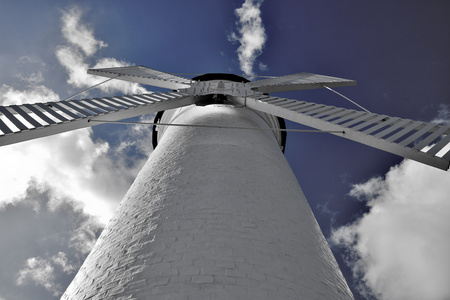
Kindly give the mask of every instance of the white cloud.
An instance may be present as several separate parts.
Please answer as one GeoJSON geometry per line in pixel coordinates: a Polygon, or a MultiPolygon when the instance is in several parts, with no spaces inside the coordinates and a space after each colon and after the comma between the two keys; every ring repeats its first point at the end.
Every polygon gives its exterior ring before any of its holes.
{"type": "Polygon", "coordinates": [[[450,125],[450,106],[445,104],[441,104],[440,107],[438,114],[438,115],[434,120],[433,118],[432,123],[436,123],[448,126],[450,125]]]}
{"type": "Polygon", "coordinates": [[[36,65],[41,68],[45,67],[46,65],[40,58],[36,57],[32,57],[26,55],[19,57],[16,62],[24,65],[36,65]]]}
{"type": "Polygon", "coordinates": [[[25,90],[17,90],[12,87],[8,85],[3,85],[0,89],[0,105],[6,106],[7,105],[16,104],[33,103],[40,102],[59,101],[59,97],[54,91],[43,85],[34,85],[29,87],[25,90]]]}
{"type": "Polygon", "coordinates": [[[90,56],[94,54],[98,49],[108,46],[105,42],[95,39],[93,29],[86,24],[82,22],[81,18],[83,13],[81,9],[75,6],[68,10],[62,12],[62,32],[65,39],[73,46],[77,46],[83,51],[85,55],[90,56]]]}
{"type": "Polygon", "coordinates": [[[19,275],[16,281],[16,285],[23,285],[31,282],[44,287],[44,288],[50,292],[55,296],[61,294],[61,288],[55,281],[54,269],[49,261],[38,257],[32,257],[27,260],[24,268],[19,271],[19,275]]]}
{"type": "MultiPolygon", "coordinates": [[[[0,204],[11,202],[25,194],[28,187],[32,181],[42,188],[50,188],[54,199],[68,197],[84,204],[85,211],[100,218],[105,223],[128,188],[150,151],[146,141],[150,132],[149,128],[126,127],[116,132],[121,132],[121,146],[111,148],[108,143],[101,141],[93,141],[91,137],[92,129],[83,129],[0,148],[0,164],[2,168],[0,180],[5,187],[0,194],[0,204]],[[129,157],[123,154],[132,147],[136,148],[137,155],[129,157]],[[131,137],[143,137],[131,143],[131,137]]],[[[90,86],[104,79],[85,74],[88,68],[87,55],[94,55],[97,48],[107,46],[103,42],[95,40],[92,30],[81,23],[81,10],[74,8],[63,12],[63,32],[70,45],[61,45],[56,51],[56,56],[69,75],[68,83],[78,87],[90,86]]],[[[0,104],[4,105],[54,101],[59,101],[58,95],[49,88],[42,85],[32,85],[24,90],[17,90],[10,86],[4,85],[0,88],[0,104]]],[[[122,81],[112,81],[102,86],[102,90],[108,92],[119,91],[126,94],[132,93],[147,92],[140,85],[122,81]]],[[[93,67],[110,67],[127,65],[127,63],[111,58],[100,58],[93,67]]],[[[19,60],[25,63],[32,59],[25,56],[19,60]]],[[[74,238],[73,243],[83,245],[79,243],[74,238]]]]}
{"type": "Polygon", "coordinates": [[[68,259],[66,254],[65,253],[60,251],[59,253],[51,257],[52,262],[60,266],[62,269],[64,273],[68,273],[69,274],[76,270],[78,267],[71,264],[68,259]]]}
{"type": "MultiPolygon", "coordinates": [[[[146,142],[150,133],[150,128],[138,128],[128,127],[119,131],[123,143],[137,137],[133,145],[141,156],[128,158],[132,163],[125,159],[126,155],[121,156],[130,148],[120,147],[111,149],[108,143],[100,141],[94,142],[91,137],[92,129],[83,129],[0,148],[0,156],[2,191],[0,195],[0,204],[8,203],[26,194],[27,189],[32,181],[42,188],[50,187],[55,199],[63,197],[69,197],[84,204],[85,211],[100,218],[103,224],[109,219],[117,204],[128,188],[147,156],[151,151],[146,142]]],[[[33,86],[24,91],[17,90],[5,84],[0,90],[0,104],[5,105],[37,102],[58,101],[58,95],[45,86],[33,86]]],[[[86,246],[81,240],[74,239],[73,243],[86,246]]]]}
{"type": "Polygon", "coordinates": [[[39,71],[39,72],[26,75],[18,74],[17,77],[21,80],[33,85],[41,83],[44,81],[44,78],[41,71],[39,71]]]}
{"type": "MultiPolygon", "coordinates": [[[[62,21],[62,33],[68,44],[61,45],[54,51],[59,62],[66,70],[69,76],[67,82],[71,85],[77,88],[84,88],[92,86],[105,80],[106,78],[87,74],[87,69],[92,68],[123,67],[131,65],[131,63],[113,58],[102,58],[97,60],[91,68],[89,59],[90,60],[97,50],[108,45],[107,44],[95,38],[93,30],[89,28],[85,23],[82,23],[82,10],[76,7],[63,12],[62,21]]],[[[113,80],[98,86],[104,93],[120,92],[127,94],[134,94],[145,93],[148,91],[139,84],[117,80],[113,80]]]]}
{"type": "Polygon", "coordinates": [[[98,228],[98,224],[94,222],[84,222],[71,232],[70,233],[70,237],[68,245],[71,248],[77,251],[77,253],[83,254],[87,255],[93,247],[97,239],[96,236],[96,231],[98,228]]]}
{"type": "Polygon", "coordinates": [[[0,196],[0,203],[8,203],[18,196],[24,194],[31,181],[35,182],[40,187],[50,187],[55,199],[69,197],[84,204],[85,211],[93,215],[100,217],[102,222],[106,222],[125,193],[146,157],[141,158],[135,166],[129,166],[124,159],[120,159],[116,149],[110,149],[108,143],[100,141],[91,141],[91,129],[82,129],[0,148],[0,165],[2,165],[2,172],[0,172],[0,182],[9,188],[3,190],[0,196]]]}
{"type": "Polygon", "coordinates": [[[446,237],[450,236],[450,173],[435,169],[413,161],[406,160],[398,166],[392,168],[384,178],[374,178],[364,183],[355,185],[350,194],[362,200],[366,200],[371,210],[354,223],[337,229],[332,236],[333,242],[344,247],[351,253],[347,257],[356,277],[361,278],[365,285],[360,288],[380,299],[418,299],[439,300],[450,299],[450,287],[448,283],[450,276],[450,240],[446,237]]]}
{"type": "MultiPolygon", "coordinates": [[[[234,31],[229,37],[230,42],[239,42],[240,45],[237,51],[240,63],[241,70],[247,75],[253,75],[253,65],[255,60],[261,53],[267,38],[261,16],[260,7],[263,1],[261,0],[246,0],[242,6],[234,11],[237,16],[238,16],[239,20],[237,23],[238,31],[237,35],[234,31]]],[[[268,66],[260,63],[260,67],[263,66],[262,70],[268,66]]]]}
{"type": "MultiPolygon", "coordinates": [[[[84,62],[85,58],[81,52],[77,49],[66,45],[62,45],[64,46],[59,46],[55,53],[57,58],[59,62],[66,70],[69,76],[68,83],[76,87],[84,87],[86,86],[90,76],[87,74],[87,70],[89,67],[88,63],[84,62]]],[[[91,83],[92,86],[92,80],[91,83]]]]}
{"type": "Polygon", "coordinates": [[[262,71],[266,71],[268,70],[268,66],[265,64],[261,62],[259,62],[259,69],[262,71]]]}
{"type": "Polygon", "coordinates": [[[6,299],[59,299],[64,289],[70,282],[102,230],[102,226],[98,223],[97,219],[83,212],[79,203],[69,198],[61,198],[55,199],[54,193],[47,187],[37,186],[35,182],[31,182],[24,195],[15,199],[12,203],[1,203],[0,208],[0,240],[4,242],[0,244],[1,253],[0,290],[6,299]],[[34,288],[38,286],[43,288],[34,288]]]}
{"type": "Polygon", "coordinates": [[[17,84],[21,85],[21,83],[25,83],[29,89],[31,87],[36,87],[36,85],[41,84],[45,81],[44,74],[47,70],[47,66],[42,60],[37,57],[23,56],[16,60],[16,64],[10,69],[17,74],[10,74],[12,75],[20,80],[22,82],[14,82],[17,84]]]}
{"type": "MultiPolygon", "coordinates": [[[[84,88],[92,86],[106,80],[107,78],[87,74],[87,69],[91,68],[86,61],[86,57],[81,52],[74,48],[66,45],[59,46],[55,53],[59,62],[66,70],[69,76],[67,82],[77,88],[84,88]]],[[[139,84],[118,80],[113,80],[103,84],[98,87],[101,91],[107,94],[110,94],[118,91],[124,94],[139,94],[149,92],[139,84]]],[[[131,65],[132,64],[112,58],[103,58],[98,60],[92,68],[122,67],[131,65]]]]}
{"type": "Polygon", "coordinates": [[[70,274],[79,268],[79,266],[75,266],[69,263],[67,256],[64,252],[57,252],[59,253],[48,259],[40,257],[32,257],[26,260],[24,267],[20,270],[19,270],[16,281],[16,285],[21,286],[31,284],[42,286],[54,296],[61,296],[63,290],[62,286],[58,282],[57,272],[54,267],[58,267],[65,273],[70,274]]]}

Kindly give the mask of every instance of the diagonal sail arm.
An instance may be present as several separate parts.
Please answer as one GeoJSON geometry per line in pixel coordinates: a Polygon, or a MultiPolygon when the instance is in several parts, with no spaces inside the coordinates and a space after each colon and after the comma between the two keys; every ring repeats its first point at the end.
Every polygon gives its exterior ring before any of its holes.
{"type": "Polygon", "coordinates": [[[282,98],[262,95],[244,98],[235,96],[234,101],[253,109],[280,117],[314,128],[325,131],[338,131],[343,133],[333,133],[333,134],[376,148],[438,168],[445,170],[449,169],[450,159],[450,127],[434,124],[360,111],[282,98]]]}
{"type": "Polygon", "coordinates": [[[186,93],[182,92],[168,92],[164,93],[158,93],[87,99],[53,102],[4,106],[0,106],[0,146],[11,144],[69,131],[81,128],[93,126],[99,124],[89,121],[99,119],[109,121],[116,121],[160,111],[185,106],[194,103],[194,98],[186,93]]]}
{"type": "Polygon", "coordinates": [[[267,79],[249,82],[248,84],[253,91],[265,93],[283,92],[301,90],[323,88],[324,86],[331,87],[351,86],[356,85],[356,81],[352,80],[334,77],[308,73],[299,73],[267,79]]]}
{"type": "Polygon", "coordinates": [[[101,69],[89,69],[87,73],[93,75],[101,76],[111,78],[137,83],[175,90],[190,88],[190,79],[164,72],[141,66],[130,66],[128,67],[105,68],[101,69]]]}

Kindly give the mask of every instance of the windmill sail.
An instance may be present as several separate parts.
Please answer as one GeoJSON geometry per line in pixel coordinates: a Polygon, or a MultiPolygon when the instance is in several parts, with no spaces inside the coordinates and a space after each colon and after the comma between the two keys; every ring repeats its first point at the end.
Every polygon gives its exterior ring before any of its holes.
{"type": "Polygon", "coordinates": [[[259,92],[266,93],[281,92],[301,90],[321,88],[325,86],[330,87],[336,87],[356,85],[356,81],[334,77],[308,73],[300,73],[294,74],[250,82],[249,84],[252,90],[259,92]]]}
{"type": "Polygon", "coordinates": [[[129,67],[106,68],[100,69],[89,69],[87,74],[95,75],[123,80],[131,82],[144,84],[164,88],[175,90],[186,88],[190,88],[190,80],[186,78],[178,76],[168,73],[156,70],[142,66],[131,66],[129,67]]]}
{"type": "Polygon", "coordinates": [[[29,104],[5,106],[0,106],[0,146],[11,144],[82,128],[93,126],[98,124],[89,121],[96,120],[116,121],[169,109],[185,106],[193,103],[193,98],[187,94],[182,92],[168,92],[166,93],[160,93],[132,95],[117,97],[108,97],[88,99],[53,102],[29,104]]]}
{"type": "Polygon", "coordinates": [[[377,114],[302,101],[293,100],[265,95],[261,95],[245,98],[235,97],[236,101],[252,109],[275,115],[310,127],[325,131],[333,131],[342,132],[333,134],[376,148],[435,167],[445,170],[449,169],[450,159],[450,127],[377,114]]]}
{"type": "Polygon", "coordinates": [[[280,117],[321,130],[341,132],[336,135],[445,170],[449,169],[450,159],[450,127],[342,108],[269,96],[266,93],[355,85],[356,81],[308,73],[301,73],[250,82],[195,81],[182,77],[141,66],[125,67],[87,70],[91,74],[170,89],[178,91],[165,93],[125,96],[18,105],[12,105],[8,107],[0,107],[0,146],[94,125],[89,120],[116,121],[145,114],[184,106],[196,103],[202,95],[213,94],[225,95],[234,102],[255,110],[280,117]]]}

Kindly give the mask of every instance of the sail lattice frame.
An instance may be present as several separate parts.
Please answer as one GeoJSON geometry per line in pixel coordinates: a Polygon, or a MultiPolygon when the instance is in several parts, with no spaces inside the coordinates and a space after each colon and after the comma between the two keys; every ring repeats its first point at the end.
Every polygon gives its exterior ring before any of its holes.
{"type": "Polygon", "coordinates": [[[450,159],[450,127],[437,124],[412,120],[331,106],[309,102],[269,96],[269,95],[246,97],[234,97],[235,101],[252,109],[275,115],[319,130],[338,132],[333,134],[379,149],[435,167],[445,170],[449,169],[450,159]]]}
{"type": "Polygon", "coordinates": [[[98,124],[90,121],[100,119],[106,121],[116,121],[192,104],[194,100],[191,96],[185,93],[184,92],[172,92],[132,95],[76,100],[18,105],[0,106],[0,146],[11,144],[87,127],[93,126],[98,124]]]}

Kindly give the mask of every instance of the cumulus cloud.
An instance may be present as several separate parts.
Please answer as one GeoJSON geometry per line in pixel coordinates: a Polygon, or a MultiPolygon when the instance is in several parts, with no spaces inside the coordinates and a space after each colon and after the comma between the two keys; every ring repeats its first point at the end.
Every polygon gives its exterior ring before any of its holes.
{"type": "MultiPolygon", "coordinates": [[[[101,141],[93,141],[91,137],[92,129],[81,129],[18,144],[7,146],[0,148],[0,163],[4,172],[0,172],[0,181],[8,187],[0,195],[0,202],[7,203],[16,196],[24,193],[32,179],[39,186],[50,187],[56,197],[69,196],[84,204],[85,211],[91,214],[99,216],[104,223],[108,220],[118,203],[128,188],[146,157],[138,157],[135,165],[131,165],[119,157],[126,149],[120,147],[111,149],[108,143],[101,141]]],[[[129,159],[136,159],[135,155],[129,159]]]]}
{"type": "Polygon", "coordinates": [[[28,259],[24,268],[19,272],[19,276],[16,282],[18,286],[19,285],[23,285],[28,282],[32,282],[38,285],[42,286],[49,291],[55,296],[59,295],[61,292],[61,287],[56,284],[55,281],[54,269],[50,262],[46,260],[41,258],[37,258],[33,257],[28,259]]]}
{"type": "MultiPolygon", "coordinates": [[[[24,194],[30,182],[34,182],[39,186],[49,187],[56,199],[69,196],[83,204],[85,211],[99,217],[103,223],[107,221],[151,151],[149,144],[150,128],[126,127],[117,128],[118,145],[112,146],[101,140],[92,141],[93,129],[82,129],[40,139],[0,148],[0,164],[2,168],[0,180],[7,187],[0,194],[0,204],[11,202],[15,196],[24,194]],[[134,155],[126,155],[131,149],[134,155]]],[[[69,44],[58,47],[56,55],[60,62],[67,70],[69,77],[68,82],[75,86],[89,86],[97,82],[91,80],[94,76],[87,75],[86,71],[89,66],[87,62],[87,54],[94,55],[97,48],[107,46],[103,42],[95,40],[92,29],[81,23],[82,10],[73,8],[63,12],[62,23],[63,33],[69,44]]],[[[54,91],[43,85],[30,85],[23,91],[4,84],[0,89],[0,105],[6,105],[39,102],[58,101],[59,97],[54,91]]],[[[119,91],[126,94],[146,91],[140,85],[121,81],[111,81],[111,84],[105,84],[102,88],[105,92],[119,91]]],[[[121,66],[127,64],[113,58],[101,58],[96,60],[95,68],[121,66]]],[[[24,63],[32,61],[27,55],[18,59],[24,63]]]]}
{"type": "Polygon", "coordinates": [[[59,96],[51,89],[43,85],[33,85],[24,90],[18,90],[8,85],[3,85],[0,89],[0,105],[6,106],[7,105],[17,104],[32,103],[40,102],[59,101],[59,96]]]}
{"type": "MultiPolygon", "coordinates": [[[[234,11],[239,20],[237,21],[238,33],[233,32],[228,37],[231,42],[239,42],[240,45],[237,51],[241,70],[247,75],[253,75],[253,65],[256,59],[262,52],[265,43],[267,39],[263,23],[262,23],[260,7],[263,1],[261,0],[246,0],[242,6],[234,11]]],[[[260,66],[261,70],[266,70],[267,66],[261,63],[260,66]]]]}
{"type": "Polygon", "coordinates": [[[450,277],[450,260],[448,254],[450,250],[450,242],[447,238],[450,234],[450,173],[446,172],[406,159],[399,165],[393,168],[383,177],[373,178],[364,183],[355,185],[349,194],[367,203],[371,210],[354,223],[337,229],[332,235],[332,241],[346,249],[348,254],[346,258],[356,277],[365,284],[359,287],[367,295],[371,295],[381,299],[418,299],[439,300],[450,299],[450,287],[447,282],[450,277]]]}
{"type": "Polygon", "coordinates": [[[0,240],[4,241],[0,245],[0,266],[0,290],[4,299],[51,299],[60,297],[64,289],[70,282],[91,248],[103,228],[95,218],[83,212],[79,204],[68,197],[55,199],[56,195],[47,187],[41,186],[34,182],[30,182],[25,194],[14,198],[13,202],[0,204],[0,240]],[[80,235],[80,231],[86,233],[80,235]]]}

